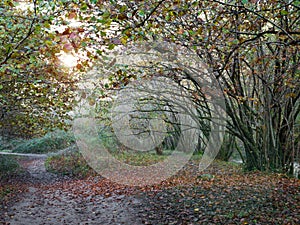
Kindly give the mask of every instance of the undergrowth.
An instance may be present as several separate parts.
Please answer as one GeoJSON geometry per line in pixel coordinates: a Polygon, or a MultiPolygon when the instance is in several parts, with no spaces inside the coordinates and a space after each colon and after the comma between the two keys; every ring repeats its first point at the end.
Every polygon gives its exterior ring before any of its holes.
{"type": "MultiPolygon", "coordinates": [[[[82,155],[79,151],[74,151],[63,154],[48,157],[45,163],[46,169],[50,172],[66,175],[81,177],[84,177],[95,174],[94,170],[89,166],[82,155]]],[[[124,163],[137,166],[145,166],[157,163],[164,160],[168,155],[158,155],[154,153],[136,153],[122,152],[120,153],[113,153],[111,157],[115,157],[118,160],[124,163]]]]}
{"type": "Polygon", "coordinates": [[[94,172],[88,165],[83,157],[80,152],[76,151],[74,152],[70,152],[66,154],[56,155],[48,157],[45,162],[45,166],[48,171],[54,173],[71,176],[81,177],[85,177],[94,174],[94,172]]]}
{"type": "Polygon", "coordinates": [[[43,154],[41,153],[55,152],[62,149],[66,148],[75,143],[75,137],[71,134],[67,132],[59,130],[49,133],[42,137],[38,138],[31,139],[22,144],[17,146],[13,151],[13,152],[20,153],[38,153],[43,154]]]}
{"type": "Polygon", "coordinates": [[[14,189],[16,189],[15,185],[11,185],[7,184],[6,183],[12,179],[12,178],[22,174],[24,172],[22,168],[19,165],[17,161],[15,156],[0,155],[0,201],[3,201],[5,197],[11,195],[17,190],[14,189]]]}
{"type": "Polygon", "coordinates": [[[138,152],[139,153],[124,152],[120,152],[122,153],[117,153],[113,154],[113,157],[122,162],[130,165],[139,166],[146,166],[154,164],[159,162],[162,161],[167,158],[167,155],[157,155],[156,153],[148,152],[144,153],[138,152]]]}
{"type": "Polygon", "coordinates": [[[16,174],[20,172],[21,170],[21,169],[17,161],[16,161],[14,156],[12,156],[0,155],[0,180],[8,178],[8,177],[16,174]]]}

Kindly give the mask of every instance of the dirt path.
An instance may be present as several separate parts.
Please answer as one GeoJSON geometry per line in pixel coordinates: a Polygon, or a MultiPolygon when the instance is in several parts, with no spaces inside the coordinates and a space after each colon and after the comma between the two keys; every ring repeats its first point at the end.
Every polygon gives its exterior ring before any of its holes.
{"type": "Polygon", "coordinates": [[[0,224],[15,224],[30,225],[51,224],[55,225],[64,224],[91,224],[108,225],[127,224],[131,225],[150,224],[184,224],[205,224],[294,224],[300,224],[300,184],[299,180],[287,178],[279,174],[251,173],[243,173],[235,167],[222,164],[213,164],[207,173],[212,174],[214,178],[207,178],[206,174],[197,174],[195,162],[191,162],[187,167],[168,182],[141,190],[115,184],[99,176],[95,176],[84,179],[77,180],[49,173],[45,170],[43,157],[38,158],[32,157],[21,157],[20,163],[28,173],[21,177],[21,184],[19,188],[25,187],[27,191],[20,194],[18,200],[9,200],[8,208],[0,212],[0,224]]]}
{"type": "Polygon", "coordinates": [[[66,183],[73,181],[69,178],[55,175],[46,171],[44,165],[45,157],[37,157],[32,156],[28,157],[23,157],[20,161],[21,166],[28,170],[29,176],[25,178],[28,185],[28,191],[19,196],[19,200],[11,203],[5,212],[0,212],[0,214],[4,213],[2,224],[22,225],[57,224],[128,224],[133,225],[138,224],[142,224],[141,220],[137,216],[136,209],[140,204],[140,200],[132,196],[120,195],[116,195],[106,198],[101,195],[87,196],[75,195],[71,190],[64,188],[66,183]],[[61,188],[51,188],[51,186],[59,187],[61,188]]]}

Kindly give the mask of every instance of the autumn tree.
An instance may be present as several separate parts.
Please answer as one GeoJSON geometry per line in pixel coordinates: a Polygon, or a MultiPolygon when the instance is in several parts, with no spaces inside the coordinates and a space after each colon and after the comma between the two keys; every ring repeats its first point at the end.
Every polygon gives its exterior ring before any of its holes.
{"type": "MultiPolygon", "coordinates": [[[[210,67],[210,75],[217,79],[224,94],[228,119],[227,124],[228,132],[243,143],[246,156],[246,165],[248,169],[287,171],[292,171],[291,166],[299,153],[299,138],[295,132],[296,124],[296,119],[299,114],[299,89],[299,61],[300,25],[299,14],[300,2],[279,0],[269,1],[250,1],[246,0],[228,1],[171,1],[144,1],[140,2],[126,1],[113,1],[115,10],[111,12],[111,18],[118,23],[122,31],[119,39],[121,44],[135,42],[141,40],[161,40],[174,43],[187,48],[197,53],[198,57],[210,67]]],[[[198,96],[205,96],[205,84],[195,83],[198,96]]],[[[185,78],[189,79],[189,74],[184,74],[185,78]]]]}
{"type": "MultiPolygon", "coordinates": [[[[43,127],[61,124],[67,116],[72,100],[72,91],[75,87],[73,75],[74,71],[58,66],[58,54],[62,51],[68,54],[84,55],[83,60],[79,60],[74,66],[74,70],[83,71],[90,66],[91,61],[104,62],[110,51],[140,41],[173,43],[194,53],[208,68],[210,78],[216,79],[225,99],[228,131],[233,137],[242,143],[246,154],[246,165],[248,169],[291,171],[290,165],[297,159],[299,148],[299,135],[295,129],[299,112],[299,14],[300,2],[296,0],[288,1],[281,0],[263,1],[242,0],[226,1],[211,0],[207,1],[170,1],[166,0],[136,1],[32,1],[33,8],[23,11],[16,8],[17,2],[9,0],[3,2],[0,8],[2,28],[1,33],[1,121],[3,131],[13,130],[36,131],[43,127]],[[71,19],[80,23],[74,27],[70,25],[71,19]]],[[[206,82],[199,82],[187,71],[181,71],[176,68],[170,68],[168,73],[159,73],[165,69],[156,64],[139,73],[131,72],[120,69],[110,74],[109,82],[101,86],[101,94],[105,97],[103,90],[121,89],[135,79],[148,79],[155,74],[169,78],[187,90],[200,113],[204,110],[209,116],[208,103],[213,94],[206,82]],[[187,83],[193,84],[187,88],[187,83]]],[[[116,65],[112,60],[105,65],[106,70],[116,65]]],[[[205,125],[203,131],[210,132],[205,125]]],[[[93,105],[98,101],[89,101],[93,105]]]]}
{"type": "Polygon", "coordinates": [[[6,0],[1,2],[0,7],[0,13],[1,17],[0,24],[0,73],[1,77],[0,84],[0,128],[3,136],[13,136],[30,137],[36,135],[41,135],[53,128],[59,128],[63,129],[70,125],[70,119],[69,113],[74,104],[74,93],[79,72],[88,67],[88,61],[91,59],[85,55],[84,49],[87,45],[84,37],[85,27],[72,26],[72,21],[81,16],[80,12],[84,13],[87,6],[85,1],[44,1],[40,0],[26,1],[18,1],[6,0]],[[73,57],[73,65],[68,65],[68,59],[74,55],[79,57],[73,57]],[[59,58],[62,54],[65,57],[59,58]]]}

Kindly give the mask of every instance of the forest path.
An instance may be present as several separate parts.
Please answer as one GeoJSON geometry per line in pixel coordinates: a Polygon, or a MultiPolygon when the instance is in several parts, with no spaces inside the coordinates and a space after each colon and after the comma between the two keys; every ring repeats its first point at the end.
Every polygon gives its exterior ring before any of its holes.
{"type": "Polygon", "coordinates": [[[17,199],[10,203],[4,212],[1,212],[0,223],[5,224],[13,224],[19,225],[36,224],[34,225],[44,224],[129,224],[133,225],[142,223],[135,212],[136,208],[140,205],[140,200],[132,196],[120,195],[112,195],[108,197],[101,195],[84,196],[79,194],[74,194],[74,189],[70,190],[68,184],[75,181],[71,178],[57,175],[47,172],[44,165],[46,157],[39,155],[24,155],[19,160],[20,165],[27,171],[27,175],[23,177],[25,182],[27,191],[21,194],[17,199]]]}

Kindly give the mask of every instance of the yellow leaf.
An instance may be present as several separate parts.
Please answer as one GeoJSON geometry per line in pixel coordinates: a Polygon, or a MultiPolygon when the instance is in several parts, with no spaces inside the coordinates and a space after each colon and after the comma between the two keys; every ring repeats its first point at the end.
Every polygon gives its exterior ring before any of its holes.
{"type": "Polygon", "coordinates": [[[127,42],[128,37],[126,36],[122,38],[121,37],[121,42],[124,46],[127,42]]]}
{"type": "Polygon", "coordinates": [[[45,21],[44,23],[44,27],[50,29],[50,25],[48,21],[45,21]]]}

